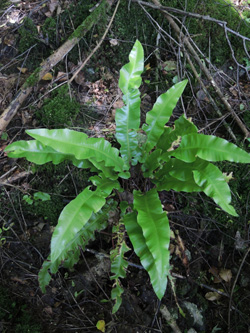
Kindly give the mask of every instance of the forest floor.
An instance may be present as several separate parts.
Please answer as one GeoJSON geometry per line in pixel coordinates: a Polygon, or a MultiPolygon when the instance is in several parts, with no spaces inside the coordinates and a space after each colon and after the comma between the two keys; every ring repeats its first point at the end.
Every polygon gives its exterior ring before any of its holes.
{"type": "MultiPolygon", "coordinates": [[[[142,34],[124,39],[125,28],[115,21],[107,37],[83,69],[69,85],[65,85],[74,69],[81,63],[96,45],[103,33],[102,24],[94,26],[69,54],[39,82],[19,109],[0,139],[0,332],[127,332],[176,332],[234,332],[245,333],[250,332],[250,241],[249,237],[250,227],[249,195],[250,191],[250,165],[239,166],[229,163],[219,164],[225,173],[233,172],[231,183],[233,204],[239,214],[239,218],[233,218],[223,212],[205,196],[182,193],[164,192],[161,196],[162,203],[168,212],[173,237],[171,241],[171,259],[173,282],[169,284],[164,297],[160,303],[153,291],[147,272],[141,268],[139,260],[132,250],[128,259],[130,263],[126,278],[122,280],[124,291],[121,308],[116,314],[112,314],[110,267],[109,253],[113,246],[112,225],[96,235],[96,239],[88,245],[86,251],[81,253],[81,259],[71,272],[63,268],[53,276],[45,294],[41,292],[38,282],[38,273],[50,250],[50,239],[61,210],[78,193],[87,185],[89,174],[78,169],[70,164],[36,166],[22,159],[10,159],[4,151],[5,147],[14,141],[28,139],[25,129],[38,127],[61,128],[65,127],[81,130],[93,137],[105,137],[111,142],[115,141],[115,110],[122,106],[122,97],[118,88],[119,70],[128,60],[128,52],[137,36],[145,47],[147,69],[143,75],[142,96],[142,110],[144,115],[152,106],[157,96],[174,83],[178,73],[176,55],[167,48],[145,43],[146,37],[142,34]],[[171,314],[171,320],[160,311],[160,305],[165,305],[171,314]],[[40,192],[48,193],[51,200],[45,201],[35,195],[40,192]],[[105,325],[98,328],[97,323],[105,325]]],[[[3,112],[15,97],[20,87],[39,64],[57,49],[82,21],[77,15],[78,6],[83,1],[65,0],[6,2],[0,13],[0,107],[3,112]],[[23,23],[26,16],[32,21],[23,23]]],[[[187,114],[204,133],[213,134],[231,140],[222,120],[226,118],[237,139],[237,144],[249,151],[244,136],[230,115],[225,118],[217,116],[207,98],[190,75],[191,88],[183,98],[183,104],[176,107],[175,116],[181,114],[184,107],[187,114]]],[[[231,79],[230,84],[220,86],[230,103],[242,119],[246,127],[250,128],[250,82],[245,72],[238,76],[236,68],[230,54],[228,60],[217,67],[231,79]]],[[[250,2],[233,0],[233,4],[239,13],[250,11],[250,2]]],[[[83,10],[86,16],[94,10],[97,1],[87,0],[83,10]]],[[[250,69],[250,59],[245,58],[245,66],[250,69]]],[[[135,32],[140,28],[134,25],[135,32]]],[[[187,65],[187,73],[191,72],[187,65]]]]}

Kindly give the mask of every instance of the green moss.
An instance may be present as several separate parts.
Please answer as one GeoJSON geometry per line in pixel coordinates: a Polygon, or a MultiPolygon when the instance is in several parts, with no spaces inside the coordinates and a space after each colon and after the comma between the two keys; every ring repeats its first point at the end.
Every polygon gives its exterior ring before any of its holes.
{"type": "Polygon", "coordinates": [[[88,11],[88,15],[81,24],[79,24],[78,28],[71,34],[70,39],[75,38],[82,38],[86,31],[87,31],[95,24],[96,24],[98,20],[98,25],[100,25],[100,20],[102,20],[105,15],[106,9],[108,5],[106,1],[102,1],[102,3],[90,14],[88,11]]]}
{"type": "Polygon", "coordinates": [[[22,54],[24,52],[35,44],[37,43],[38,32],[36,27],[32,20],[28,17],[24,20],[23,27],[22,25],[18,31],[18,32],[20,36],[19,46],[19,50],[22,54]]]}
{"type": "Polygon", "coordinates": [[[41,30],[42,30],[42,33],[45,38],[48,39],[48,43],[54,45],[56,45],[56,40],[57,24],[55,19],[51,17],[49,18],[47,18],[44,23],[41,30]]]}
{"type": "MultiPolygon", "coordinates": [[[[106,43],[106,49],[104,49],[105,55],[108,56],[108,61],[111,62],[111,67],[113,66],[117,67],[118,64],[122,64],[127,63],[127,55],[130,51],[133,44],[137,38],[143,43],[154,46],[156,42],[157,31],[152,25],[147,17],[145,13],[137,3],[130,2],[128,6],[128,1],[122,0],[120,4],[113,23],[111,32],[109,32],[109,37],[112,38],[118,39],[119,45],[110,48],[110,43],[106,43]]],[[[162,22],[163,17],[159,10],[158,12],[147,7],[147,11],[156,19],[160,18],[158,22],[162,22]]],[[[147,48],[146,46],[145,51],[146,55],[151,52],[153,48],[147,48]]]]}
{"type": "Polygon", "coordinates": [[[64,29],[66,29],[67,33],[71,34],[69,38],[79,38],[79,44],[73,48],[68,55],[68,58],[71,62],[76,63],[79,61],[79,48],[84,52],[89,52],[89,43],[93,43],[93,35],[98,35],[98,39],[102,35],[107,23],[106,16],[106,9],[107,3],[102,2],[100,5],[91,12],[90,11],[96,4],[96,2],[89,0],[79,1],[72,4],[61,16],[61,21],[63,21],[64,29]],[[80,38],[83,36],[84,34],[84,38],[80,38]],[[72,27],[72,22],[74,23],[72,27]],[[87,29],[89,31],[86,33],[87,29]],[[92,29],[89,28],[92,27],[92,29]]]}
{"type": "MultiPolygon", "coordinates": [[[[52,51],[51,48],[56,48],[57,24],[55,18],[47,18],[44,23],[39,34],[36,26],[30,18],[26,18],[23,24],[18,31],[20,38],[18,48],[20,53],[27,52],[28,50],[28,54],[25,65],[31,72],[34,68],[38,67],[42,60],[50,55],[52,51]]],[[[30,81],[33,81],[32,77],[30,81]]]]}
{"type": "Polygon", "coordinates": [[[62,199],[60,196],[51,194],[51,200],[47,201],[41,201],[39,200],[34,202],[30,205],[26,202],[22,201],[22,209],[27,220],[28,219],[41,218],[45,221],[49,222],[50,225],[56,225],[58,221],[59,216],[61,212],[64,207],[64,204],[62,199]]]}
{"type": "Polygon", "coordinates": [[[93,1],[89,0],[82,0],[78,1],[74,0],[76,1],[71,1],[69,6],[66,7],[64,11],[61,15],[61,22],[63,22],[64,30],[69,34],[73,33],[76,28],[80,25],[81,25],[84,20],[88,17],[90,13],[89,11],[95,4],[93,1]],[[73,21],[73,26],[72,24],[73,21]]]}
{"type": "Polygon", "coordinates": [[[32,20],[28,17],[29,18],[25,18],[23,25],[18,29],[18,31],[20,38],[19,42],[18,49],[20,53],[23,53],[28,51],[28,56],[25,65],[27,67],[31,70],[35,67],[37,67],[41,61],[41,54],[39,46],[39,41],[37,28],[36,27],[32,20]]]}
{"type": "Polygon", "coordinates": [[[76,117],[80,110],[80,105],[74,98],[70,98],[67,84],[57,89],[52,92],[51,98],[45,99],[42,108],[36,112],[36,116],[38,121],[43,125],[47,127],[55,127],[59,128],[71,124],[76,117]]]}
{"type": "Polygon", "coordinates": [[[4,10],[11,4],[9,0],[1,0],[0,5],[0,11],[4,10]]]}
{"type": "Polygon", "coordinates": [[[35,69],[33,73],[29,76],[25,83],[25,88],[30,87],[34,87],[36,83],[40,82],[39,81],[39,75],[41,68],[42,67],[39,67],[35,69]]]}
{"type": "MultiPolygon", "coordinates": [[[[250,25],[246,21],[242,20],[238,13],[232,5],[232,1],[228,0],[211,0],[203,1],[191,0],[187,1],[183,0],[173,0],[170,5],[169,0],[162,0],[162,5],[178,8],[183,10],[187,4],[186,11],[200,14],[201,15],[207,15],[218,20],[226,21],[228,27],[245,36],[250,38],[250,25]]],[[[201,19],[189,18],[187,17],[185,24],[187,27],[190,34],[203,52],[208,56],[210,49],[211,53],[211,60],[221,64],[225,63],[231,56],[230,48],[227,43],[223,27],[218,26],[218,24],[201,19]]],[[[244,53],[242,41],[239,37],[229,33],[228,35],[236,55],[239,61],[242,61],[242,57],[244,53]]]]}

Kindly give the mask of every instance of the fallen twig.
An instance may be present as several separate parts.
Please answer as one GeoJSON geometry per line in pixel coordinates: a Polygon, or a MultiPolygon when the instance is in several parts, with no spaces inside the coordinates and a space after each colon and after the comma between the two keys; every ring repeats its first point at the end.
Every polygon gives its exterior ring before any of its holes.
{"type": "MultiPolygon", "coordinates": [[[[211,103],[215,110],[215,111],[219,117],[223,117],[222,113],[212,97],[209,93],[205,85],[201,79],[188,53],[188,52],[185,51],[185,54],[188,62],[193,72],[195,77],[201,86],[206,95],[211,103]]],[[[224,118],[222,121],[225,127],[232,139],[236,142],[237,142],[237,139],[234,134],[231,128],[224,118]]]]}
{"type": "Polygon", "coordinates": [[[63,59],[80,40],[96,23],[96,19],[97,15],[102,15],[103,12],[109,8],[113,1],[107,0],[103,0],[100,4],[82,23],[71,35],[65,43],[54,52],[51,56],[44,60],[41,64],[29,77],[22,86],[8,107],[4,111],[0,117],[0,136],[6,128],[12,119],[16,114],[19,108],[29,95],[33,89],[34,85],[38,83],[44,76],[47,73],[59,62],[63,59]]]}
{"type": "MultiPolygon", "coordinates": [[[[191,44],[188,37],[185,36],[180,28],[169,13],[165,11],[164,10],[164,15],[176,33],[178,39],[180,43],[183,43],[187,48],[190,53],[194,58],[197,64],[198,64],[202,71],[205,75],[210,83],[213,87],[217,95],[220,99],[226,108],[230,113],[238,125],[241,130],[244,134],[246,138],[250,137],[250,133],[243,122],[242,121],[232,108],[225,97],[209,71],[203,63],[199,57],[197,53],[191,44]]],[[[155,5],[160,7],[161,5],[159,1],[157,0],[152,0],[152,1],[155,5]]]]}

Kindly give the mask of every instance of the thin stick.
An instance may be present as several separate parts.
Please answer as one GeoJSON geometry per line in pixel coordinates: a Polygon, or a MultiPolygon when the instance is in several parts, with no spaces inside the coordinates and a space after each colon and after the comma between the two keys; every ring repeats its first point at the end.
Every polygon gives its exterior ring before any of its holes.
{"type": "Polygon", "coordinates": [[[12,101],[9,105],[0,116],[0,136],[6,128],[12,119],[16,114],[21,105],[25,101],[32,91],[34,87],[43,77],[47,73],[59,62],[66,56],[79,41],[91,28],[95,24],[97,15],[101,15],[106,8],[109,7],[109,3],[113,2],[109,0],[103,0],[100,4],[82,23],[74,32],[63,45],[62,45],[50,56],[41,63],[39,67],[37,67],[33,73],[26,81],[22,86],[12,101]]]}
{"type": "MultiPolygon", "coordinates": [[[[189,41],[189,38],[186,37],[181,30],[174,20],[171,15],[164,11],[164,15],[174,30],[175,31],[180,43],[182,42],[186,46],[190,53],[194,58],[196,62],[200,67],[202,71],[205,75],[214,89],[217,95],[220,99],[226,108],[230,113],[244,134],[246,138],[250,137],[250,133],[243,122],[242,121],[232,108],[225,97],[217,84],[206,67],[202,62],[197,53],[189,41]]],[[[152,0],[155,5],[160,6],[161,6],[159,1],[157,0],[152,0]]]]}
{"type": "MultiPolygon", "coordinates": [[[[222,113],[215,102],[211,95],[209,93],[205,85],[201,79],[188,53],[188,52],[185,51],[185,54],[188,62],[193,72],[195,77],[201,86],[206,95],[214,108],[216,112],[219,117],[223,117],[222,113]]],[[[235,142],[237,142],[237,140],[231,128],[224,118],[222,121],[226,129],[231,137],[234,141],[235,142]]]]}

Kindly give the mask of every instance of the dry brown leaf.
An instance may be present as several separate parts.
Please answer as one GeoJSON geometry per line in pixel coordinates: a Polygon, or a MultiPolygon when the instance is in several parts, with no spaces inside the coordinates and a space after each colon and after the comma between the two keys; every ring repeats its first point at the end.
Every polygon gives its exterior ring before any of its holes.
{"type": "Polygon", "coordinates": [[[75,82],[79,85],[84,85],[85,83],[84,74],[81,72],[79,72],[74,79],[75,82]]]}
{"type": "Polygon", "coordinates": [[[60,5],[58,5],[56,15],[59,16],[63,11],[60,5]]]}
{"type": "Polygon", "coordinates": [[[56,294],[58,291],[59,290],[55,287],[52,287],[51,290],[53,294],[56,294]]]}
{"type": "Polygon", "coordinates": [[[57,7],[58,5],[58,0],[51,0],[49,4],[49,9],[52,14],[53,14],[53,13],[57,7]]]}
{"type": "Polygon", "coordinates": [[[118,99],[113,105],[114,108],[117,109],[122,108],[124,106],[124,102],[120,99],[118,99]]]}
{"type": "Polygon", "coordinates": [[[221,297],[221,295],[219,293],[215,292],[209,292],[205,294],[205,298],[210,301],[216,301],[220,299],[221,297]]]}
{"type": "Polygon", "coordinates": [[[4,39],[3,43],[8,46],[13,46],[16,42],[16,36],[13,34],[8,34],[4,39]]]}
{"type": "Polygon", "coordinates": [[[37,224],[39,225],[36,226],[36,229],[39,231],[43,231],[41,230],[45,227],[46,223],[41,222],[37,224]]]}
{"type": "Polygon", "coordinates": [[[51,73],[46,73],[42,78],[42,80],[49,81],[53,79],[51,78],[53,78],[51,73]]]}
{"type": "Polygon", "coordinates": [[[18,67],[17,68],[21,73],[25,74],[27,72],[28,68],[18,67]]]}
{"type": "Polygon", "coordinates": [[[49,18],[53,15],[52,14],[49,10],[48,12],[45,12],[45,16],[49,18]]]}
{"type": "Polygon", "coordinates": [[[44,308],[44,311],[49,315],[53,315],[53,311],[51,307],[49,306],[48,306],[44,308]]]}
{"type": "Polygon", "coordinates": [[[170,212],[175,211],[175,207],[171,204],[165,204],[164,207],[167,212],[170,212]]]}
{"type": "Polygon", "coordinates": [[[216,283],[221,283],[222,281],[219,276],[219,271],[217,267],[211,266],[213,267],[210,267],[209,271],[214,277],[214,278],[213,282],[216,283]]]}
{"type": "Polygon", "coordinates": [[[175,251],[175,245],[170,243],[169,250],[170,254],[172,255],[175,251]]]}
{"type": "Polygon", "coordinates": [[[174,240],[175,238],[175,234],[173,230],[171,228],[170,231],[170,239],[174,240]]]}
{"type": "Polygon", "coordinates": [[[177,231],[175,240],[176,244],[175,250],[175,254],[181,259],[182,263],[187,270],[189,270],[189,261],[186,252],[187,251],[182,239],[179,235],[177,231]]]}
{"type": "Polygon", "coordinates": [[[226,282],[230,282],[232,278],[232,274],[231,270],[227,269],[221,269],[219,273],[219,276],[226,282]]]}
{"type": "Polygon", "coordinates": [[[56,308],[57,308],[63,303],[59,301],[55,303],[54,306],[56,308]]]}
{"type": "Polygon", "coordinates": [[[67,81],[67,76],[65,72],[58,72],[56,79],[57,81],[62,82],[67,81]]]}

